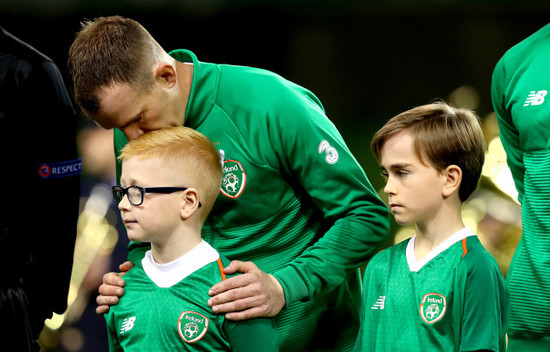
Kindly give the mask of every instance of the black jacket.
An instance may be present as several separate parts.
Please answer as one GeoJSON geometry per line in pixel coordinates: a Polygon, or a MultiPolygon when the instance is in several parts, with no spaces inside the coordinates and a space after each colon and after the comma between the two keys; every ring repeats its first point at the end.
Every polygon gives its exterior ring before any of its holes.
{"type": "MultiPolygon", "coordinates": [[[[4,30],[0,26],[0,166],[0,201],[4,210],[0,212],[0,306],[14,297],[27,297],[30,308],[24,309],[30,314],[35,336],[39,332],[45,318],[49,318],[53,312],[61,313],[65,310],[73,259],[80,188],[79,163],[76,147],[76,115],[59,69],[49,58],[4,30]],[[15,289],[23,290],[11,298],[10,293],[15,289]]],[[[10,320],[3,315],[1,320],[10,320]]]]}

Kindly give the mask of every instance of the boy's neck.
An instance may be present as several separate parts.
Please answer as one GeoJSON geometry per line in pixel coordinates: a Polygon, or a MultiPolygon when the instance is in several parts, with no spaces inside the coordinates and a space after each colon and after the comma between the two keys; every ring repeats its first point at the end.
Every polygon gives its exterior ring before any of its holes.
{"type": "Polygon", "coordinates": [[[159,264],[166,264],[179,258],[186,254],[198,245],[201,241],[201,237],[200,232],[196,233],[188,233],[175,235],[164,241],[152,242],[151,245],[151,252],[156,263],[159,264]]]}
{"type": "Polygon", "coordinates": [[[465,226],[462,220],[460,207],[452,211],[446,211],[442,212],[435,218],[432,221],[419,223],[416,224],[415,255],[417,260],[421,260],[425,256],[437,247],[448,238],[465,227],[465,226]]]}

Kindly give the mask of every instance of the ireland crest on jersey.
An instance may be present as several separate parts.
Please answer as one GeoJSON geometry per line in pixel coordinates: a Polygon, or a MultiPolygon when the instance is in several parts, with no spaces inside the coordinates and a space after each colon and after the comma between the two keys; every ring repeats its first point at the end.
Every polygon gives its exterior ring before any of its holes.
{"type": "Polygon", "coordinates": [[[420,305],[420,314],[423,320],[428,324],[432,324],[442,319],[445,313],[446,309],[446,299],[443,295],[435,293],[431,293],[424,295],[420,305]]]}
{"type": "Polygon", "coordinates": [[[179,333],[183,340],[189,343],[195,342],[199,340],[204,336],[208,329],[209,321],[205,316],[199,313],[194,312],[190,311],[183,311],[178,320],[178,327],[179,333]]]}
{"type": "Polygon", "coordinates": [[[220,191],[226,196],[230,198],[238,198],[243,191],[246,183],[246,174],[244,169],[242,165],[239,161],[233,160],[223,160],[223,174],[221,187],[220,191]]]}

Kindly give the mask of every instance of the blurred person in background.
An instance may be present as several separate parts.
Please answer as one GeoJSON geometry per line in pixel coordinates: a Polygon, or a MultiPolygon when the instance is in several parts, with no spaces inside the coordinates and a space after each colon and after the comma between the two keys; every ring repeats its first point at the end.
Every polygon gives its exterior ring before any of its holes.
{"type": "Polygon", "coordinates": [[[72,266],[79,204],[81,161],[77,156],[76,143],[76,115],[58,67],[46,56],[0,27],[0,156],[3,167],[0,176],[3,209],[0,215],[0,339],[14,351],[38,351],[40,347],[37,341],[45,320],[55,312],[60,314],[67,308],[67,297],[72,266]]]}

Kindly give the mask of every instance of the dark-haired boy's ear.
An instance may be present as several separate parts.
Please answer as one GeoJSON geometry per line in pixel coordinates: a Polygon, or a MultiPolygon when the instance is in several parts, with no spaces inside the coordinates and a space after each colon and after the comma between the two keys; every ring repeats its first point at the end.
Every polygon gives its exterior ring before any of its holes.
{"type": "Polygon", "coordinates": [[[176,71],[173,65],[167,62],[161,62],[155,67],[154,74],[155,82],[157,82],[168,88],[172,88],[177,82],[176,75],[176,71]]]}
{"type": "Polygon", "coordinates": [[[194,188],[189,188],[182,192],[182,198],[183,202],[180,213],[183,220],[185,220],[192,216],[196,212],[200,206],[199,196],[198,195],[198,191],[194,188]]]}
{"type": "Polygon", "coordinates": [[[443,189],[443,196],[446,198],[450,196],[456,192],[457,194],[462,180],[462,171],[460,167],[456,165],[449,165],[444,171],[443,169],[443,174],[445,177],[443,189]]]}

